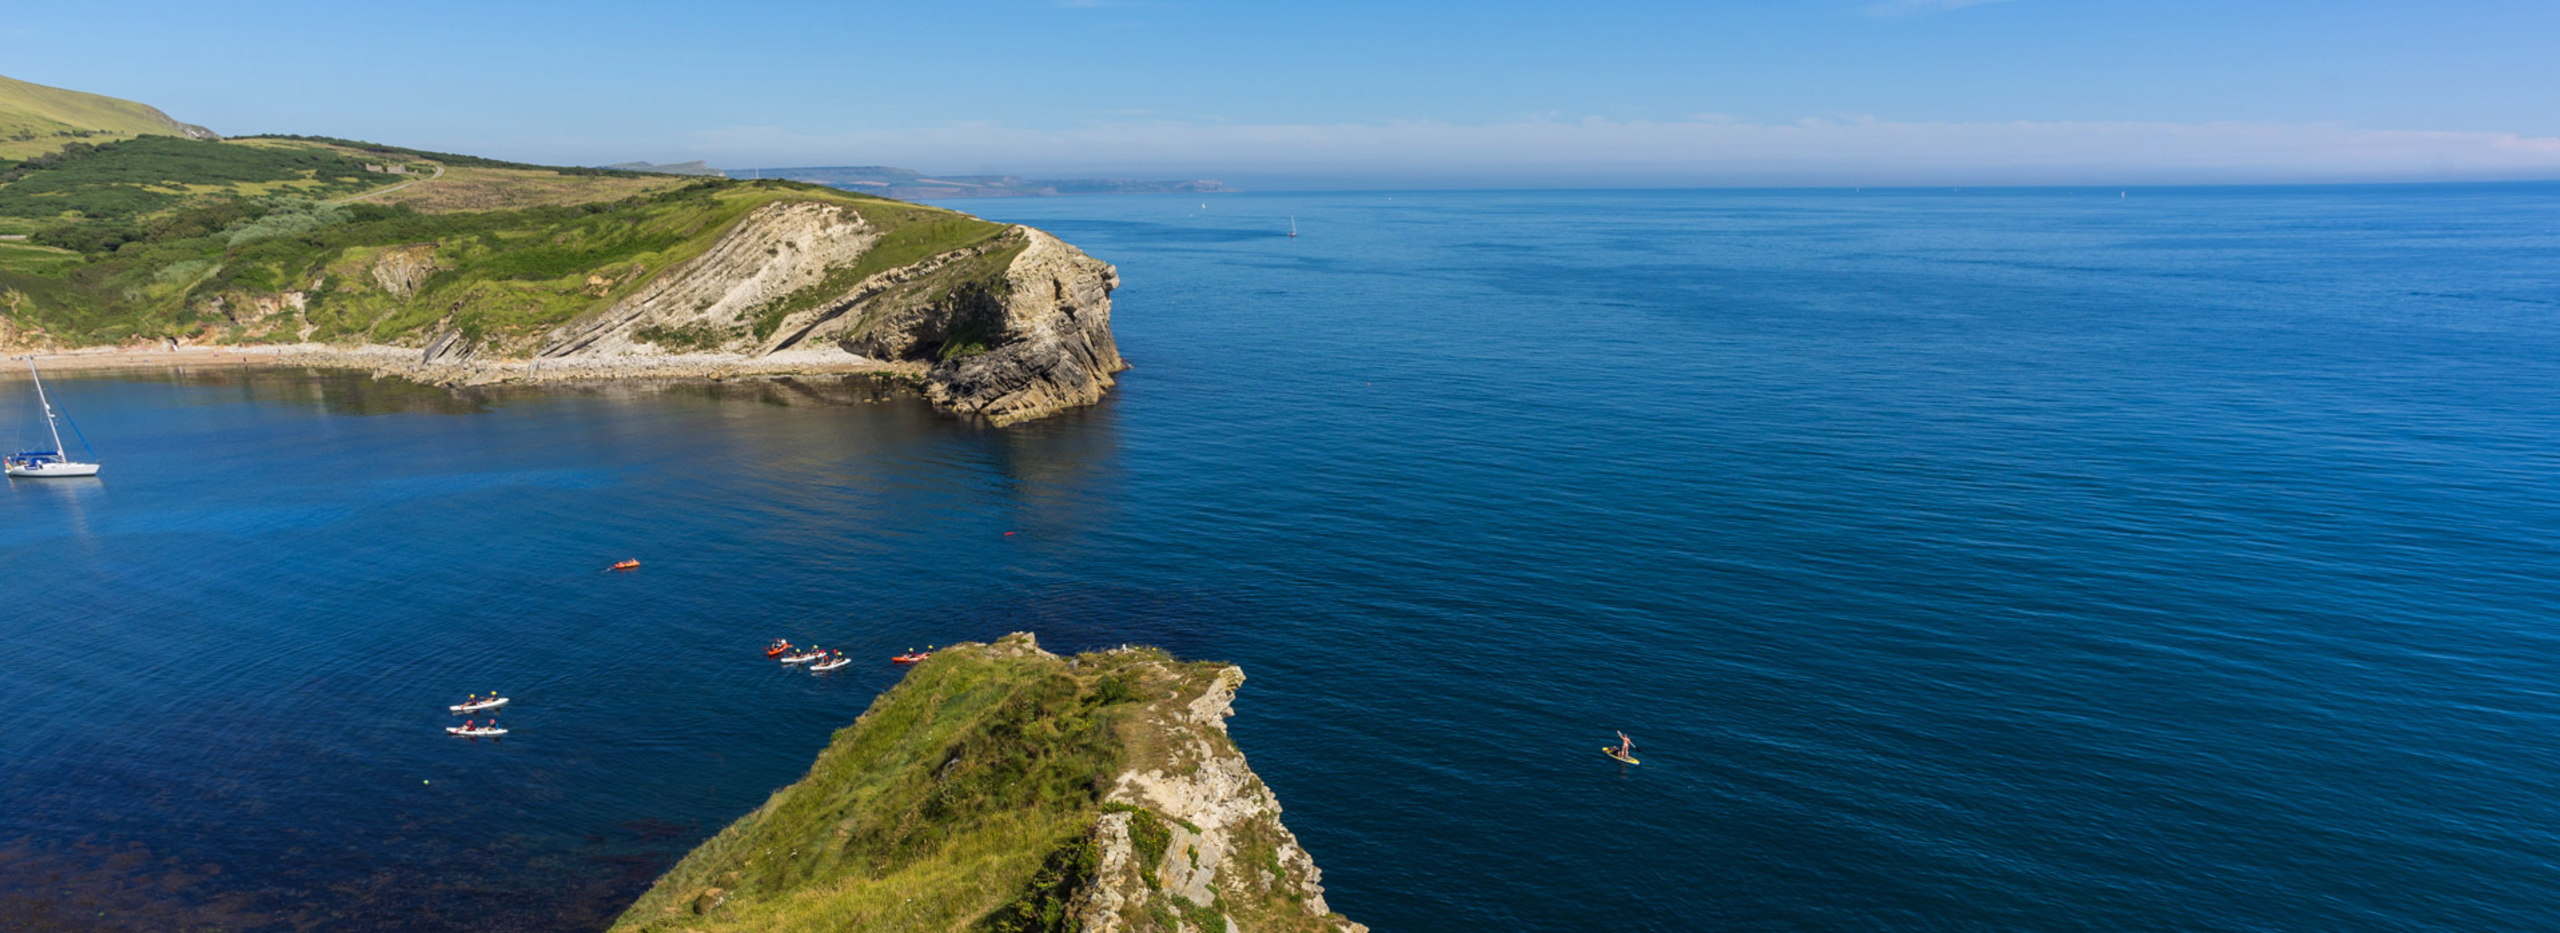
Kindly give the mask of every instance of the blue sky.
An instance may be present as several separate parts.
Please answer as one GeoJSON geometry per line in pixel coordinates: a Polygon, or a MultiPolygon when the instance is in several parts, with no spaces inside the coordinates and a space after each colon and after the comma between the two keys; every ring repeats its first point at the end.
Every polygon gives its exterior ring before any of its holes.
{"type": "Polygon", "coordinates": [[[138,99],[224,132],[313,132],[546,162],[707,159],[721,166],[887,163],[941,171],[1220,177],[1277,184],[1961,184],[2560,178],[2560,2],[2187,2],[2180,0],[1806,0],[1794,2],[1209,3],[1142,0],[957,0],[935,3],[295,3],[0,3],[0,75],[138,99]]]}

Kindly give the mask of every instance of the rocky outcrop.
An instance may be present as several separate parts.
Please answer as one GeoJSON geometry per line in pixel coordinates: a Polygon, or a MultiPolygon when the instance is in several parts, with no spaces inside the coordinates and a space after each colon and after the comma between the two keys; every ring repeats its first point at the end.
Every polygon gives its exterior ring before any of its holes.
{"type": "Polygon", "coordinates": [[[368,270],[372,280],[386,292],[397,298],[406,299],[414,295],[437,268],[434,258],[434,244],[417,244],[385,249],[375,259],[368,270]]]}
{"type": "Polygon", "coordinates": [[[1006,425],[1098,402],[1125,368],[1109,327],[1110,295],[1119,283],[1115,269],[1038,230],[1017,225],[986,241],[870,271],[863,263],[882,237],[860,214],[839,205],[812,201],[769,204],[736,225],[703,255],[654,279],[612,306],[553,331],[536,353],[539,360],[644,356],[708,350],[754,357],[831,347],[861,359],[929,365],[923,388],[928,401],[947,411],[1006,425]]]}
{"type": "Polygon", "coordinates": [[[949,313],[948,318],[966,321],[985,316],[996,321],[996,338],[986,351],[944,360],[928,373],[925,392],[934,403],[954,411],[983,416],[1000,426],[1098,402],[1114,381],[1114,374],[1128,368],[1118,353],[1109,324],[1110,294],[1118,286],[1117,270],[1035,229],[1017,228],[1029,242],[1006,268],[1002,291],[974,290],[958,300],[973,303],[968,310],[949,313]]]}
{"type": "Polygon", "coordinates": [[[880,237],[857,212],[830,203],[802,201],[774,203],[758,208],[724,234],[707,252],[659,277],[609,308],[554,330],[537,355],[544,358],[615,355],[646,355],[663,351],[651,336],[686,332],[710,335],[706,343],[725,349],[742,349],[754,343],[747,333],[758,310],[825,279],[830,268],[853,265],[880,237]]]}
{"type": "Polygon", "coordinates": [[[1084,933],[1112,933],[1151,929],[1150,920],[1167,914],[1187,918],[1217,916],[1225,930],[1287,928],[1308,924],[1345,933],[1363,933],[1368,928],[1333,914],[1325,901],[1318,867],[1280,820],[1281,804],[1249,767],[1227,734],[1224,719],[1233,715],[1232,698],[1246,677],[1239,667],[1219,669],[1205,689],[1161,723],[1170,742],[1163,761],[1117,775],[1105,802],[1128,809],[1105,815],[1094,832],[1101,858],[1095,881],[1072,900],[1069,912],[1084,933]],[[1300,923],[1240,922],[1234,913],[1249,904],[1301,914],[1277,919],[1300,923]],[[1160,832],[1161,846],[1145,843],[1160,832]]]}

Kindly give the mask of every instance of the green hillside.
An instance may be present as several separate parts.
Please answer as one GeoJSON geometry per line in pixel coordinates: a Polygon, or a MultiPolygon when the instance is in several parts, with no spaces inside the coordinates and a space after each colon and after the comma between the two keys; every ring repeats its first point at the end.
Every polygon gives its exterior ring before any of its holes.
{"type": "MultiPolygon", "coordinates": [[[[267,147],[153,135],[99,144],[76,142],[0,171],[0,221],[39,230],[86,222],[92,231],[138,229],[137,222],[187,203],[217,196],[284,195],[322,197],[348,194],[387,184],[381,174],[367,170],[366,163],[323,147],[267,147]]],[[[82,238],[66,232],[55,237],[67,241],[82,238]]]]}
{"type": "Polygon", "coordinates": [[[0,76],[0,159],[23,159],[59,149],[66,143],[114,141],[149,134],[173,136],[211,137],[208,131],[181,123],[148,105],[106,96],[39,85],[0,76]]]}
{"type": "MultiPolygon", "coordinates": [[[[202,198],[146,216],[71,220],[43,229],[26,245],[0,243],[0,324],[16,330],[19,343],[81,346],[167,338],[237,342],[285,341],[416,342],[442,326],[501,348],[525,349],[540,333],[640,290],[651,274],[698,256],[749,211],[773,202],[820,200],[844,204],[887,232],[878,261],[913,260],[995,238],[1005,227],[930,208],[791,183],[702,181],[614,201],[489,211],[425,212],[410,206],[332,202],[300,193],[202,198]],[[433,271],[394,290],[376,272],[392,250],[434,255],[433,271]],[[297,315],[278,316],[280,301],[294,303],[297,315]]],[[[0,211],[38,196],[11,200],[20,181],[0,186],[0,211]]],[[[325,190],[343,179],[326,174],[303,182],[325,190]]],[[[107,196],[95,190],[73,190],[87,204],[107,196]]]]}
{"type": "MultiPolygon", "coordinates": [[[[741,182],[577,168],[552,168],[328,138],[268,137],[217,141],[153,135],[99,143],[78,142],[0,169],[0,245],[0,346],[69,347],[170,339],[223,342],[318,341],[412,343],[449,329],[504,353],[525,351],[545,331],[639,291],[653,275],[699,255],[750,210],[779,201],[824,201],[846,205],[883,232],[882,245],[855,271],[868,272],[986,241],[1005,228],[941,210],[787,181],[741,182]],[[408,262],[393,252],[427,256],[413,280],[385,281],[378,268],[408,262]]],[[[766,315],[775,320],[794,308],[783,304],[766,315]]]]}

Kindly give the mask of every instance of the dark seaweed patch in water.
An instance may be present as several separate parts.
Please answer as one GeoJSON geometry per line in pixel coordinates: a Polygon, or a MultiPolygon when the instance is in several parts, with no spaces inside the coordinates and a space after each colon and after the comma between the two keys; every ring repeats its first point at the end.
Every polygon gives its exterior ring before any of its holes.
{"type": "Polygon", "coordinates": [[[642,842],[656,842],[684,838],[692,832],[690,827],[654,818],[623,821],[620,826],[642,842]]]}
{"type": "Polygon", "coordinates": [[[274,897],[262,891],[224,885],[222,866],[212,863],[189,864],[173,857],[160,857],[141,844],[107,845],[84,842],[48,846],[26,837],[0,848],[0,931],[159,931],[212,928],[230,930],[291,929],[296,927],[271,909],[274,897]]]}
{"type": "MultiPolygon", "coordinates": [[[[568,858],[506,845],[491,845],[439,864],[398,864],[350,852],[324,859],[297,847],[300,866],[268,865],[249,873],[231,871],[219,862],[191,861],[136,842],[48,844],[26,837],[0,848],[0,931],[97,931],[101,933],[184,930],[265,931],[495,929],[592,929],[604,927],[684,852],[680,845],[606,846],[568,858]],[[362,862],[366,867],[323,864],[340,860],[362,862]]],[[[663,833],[668,824],[647,823],[653,844],[677,841],[663,833]]]]}

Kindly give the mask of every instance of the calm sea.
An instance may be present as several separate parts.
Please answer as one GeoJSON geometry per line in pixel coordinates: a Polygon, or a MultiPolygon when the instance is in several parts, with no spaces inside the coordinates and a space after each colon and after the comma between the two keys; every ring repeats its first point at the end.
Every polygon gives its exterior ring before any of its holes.
{"type": "MultiPolygon", "coordinates": [[[[980,429],[834,382],[466,396],[306,371],[58,379],[58,396],[108,466],[103,480],[0,487],[0,929],[595,929],[683,851],[787,782],[894,677],[887,653],[1028,628],[1057,650],[1147,641],[1248,669],[1233,731],[1321,866],[1336,909],[1383,930],[2554,930],[2560,916],[2560,185],[2325,189],[1434,193],[1068,198],[957,205],[1048,229],[1121,267],[1115,326],[1134,369],[1104,406],[1009,431],[980,429]],[[450,740],[443,705],[488,689],[515,696],[504,741],[450,740]],[[775,668],[759,651],[773,637],[842,647],[863,662],[828,677],[775,668]],[[1641,766],[1598,755],[1619,729],[1636,737],[1641,766]]],[[[0,438],[35,434],[23,380],[0,385],[0,438]]]]}

